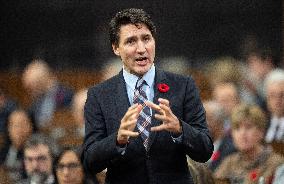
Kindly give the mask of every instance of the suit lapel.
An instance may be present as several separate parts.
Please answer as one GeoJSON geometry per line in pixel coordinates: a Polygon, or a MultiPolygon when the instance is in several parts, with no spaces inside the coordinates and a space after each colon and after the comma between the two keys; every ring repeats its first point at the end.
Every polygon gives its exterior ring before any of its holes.
{"type": "MultiPolygon", "coordinates": [[[[163,71],[159,70],[156,67],[156,71],[154,85],[154,96],[153,103],[158,104],[159,104],[158,99],[161,98],[169,99],[168,93],[161,93],[158,89],[157,85],[163,83],[167,83],[167,81],[165,75],[163,71]]],[[[161,124],[161,122],[154,118],[155,111],[152,111],[153,115],[151,121],[151,127],[157,126],[161,124]]],[[[155,139],[157,132],[152,132],[150,133],[149,146],[151,150],[151,145],[152,145],[155,139]]]]}
{"type": "Polygon", "coordinates": [[[127,111],[130,106],[130,104],[127,93],[126,86],[126,85],[123,78],[122,71],[121,71],[118,76],[118,78],[116,86],[116,90],[114,90],[113,98],[115,102],[117,118],[118,121],[119,119],[117,126],[117,131],[120,125],[120,122],[124,115],[127,111]]]}

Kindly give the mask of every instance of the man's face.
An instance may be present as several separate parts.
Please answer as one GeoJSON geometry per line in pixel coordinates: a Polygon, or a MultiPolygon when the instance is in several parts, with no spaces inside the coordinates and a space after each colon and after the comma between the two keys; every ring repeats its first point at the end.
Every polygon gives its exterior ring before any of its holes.
{"type": "Polygon", "coordinates": [[[218,121],[214,115],[214,110],[212,108],[214,107],[209,107],[209,106],[205,104],[204,107],[206,111],[206,118],[208,127],[211,135],[213,139],[214,142],[215,140],[216,139],[220,137],[221,136],[217,134],[221,134],[219,133],[223,131],[223,122],[218,121]]]}
{"type": "Polygon", "coordinates": [[[27,115],[23,112],[19,111],[19,112],[16,111],[12,113],[9,118],[9,122],[8,126],[9,136],[14,147],[18,148],[16,149],[21,149],[24,143],[32,133],[32,126],[30,120],[27,115]]]}
{"type": "Polygon", "coordinates": [[[123,62],[125,69],[129,72],[135,75],[139,76],[143,76],[151,67],[154,61],[155,55],[155,41],[150,31],[145,24],[140,24],[136,25],[132,24],[128,24],[120,27],[119,38],[120,38],[117,47],[116,45],[112,45],[114,53],[118,56],[120,56],[123,62]]]}
{"type": "Polygon", "coordinates": [[[51,155],[50,155],[48,146],[40,144],[40,145],[34,147],[28,148],[24,151],[24,158],[25,168],[28,175],[28,176],[32,177],[34,175],[43,175],[47,176],[51,174],[52,172],[52,160],[51,155]]]}
{"type": "Polygon", "coordinates": [[[238,95],[236,90],[233,85],[227,84],[222,84],[215,86],[215,88],[213,94],[214,97],[217,102],[223,107],[224,111],[225,112],[227,116],[231,116],[230,115],[234,107],[239,103],[238,100],[238,95]]]}
{"type": "Polygon", "coordinates": [[[23,73],[22,80],[23,86],[32,96],[33,97],[37,97],[44,93],[46,90],[47,86],[47,82],[50,78],[49,73],[47,69],[43,64],[37,63],[33,63],[29,65],[25,69],[23,73]]]}
{"type": "Polygon", "coordinates": [[[276,116],[281,117],[284,115],[284,82],[272,82],[274,83],[270,83],[267,87],[267,102],[268,108],[271,114],[276,116]]]}

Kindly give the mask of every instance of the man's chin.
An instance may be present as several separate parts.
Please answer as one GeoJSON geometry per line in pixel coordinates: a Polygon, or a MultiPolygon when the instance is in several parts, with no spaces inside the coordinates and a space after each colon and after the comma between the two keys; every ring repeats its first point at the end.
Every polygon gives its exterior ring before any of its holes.
{"type": "Polygon", "coordinates": [[[46,173],[42,173],[36,172],[38,173],[33,173],[30,175],[31,181],[33,181],[35,183],[42,183],[48,178],[48,174],[46,173]]]}
{"type": "Polygon", "coordinates": [[[149,71],[151,67],[147,66],[143,66],[145,67],[140,67],[135,71],[132,73],[138,76],[142,76],[149,71]]]}

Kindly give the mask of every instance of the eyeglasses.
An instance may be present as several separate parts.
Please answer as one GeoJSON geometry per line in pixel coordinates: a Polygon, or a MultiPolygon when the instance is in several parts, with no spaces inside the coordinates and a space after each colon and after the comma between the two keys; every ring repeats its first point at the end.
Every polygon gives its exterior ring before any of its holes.
{"type": "Polygon", "coordinates": [[[67,168],[69,170],[73,170],[78,168],[82,166],[81,165],[80,163],[75,163],[61,164],[59,163],[56,167],[57,170],[59,171],[63,171],[64,168],[67,168]]]}
{"type": "Polygon", "coordinates": [[[43,155],[39,155],[41,156],[33,157],[25,156],[24,159],[24,161],[28,162],[32,162],[34,160],[38,162],[44,162],[48,159],[47,156],[43,155]]]}

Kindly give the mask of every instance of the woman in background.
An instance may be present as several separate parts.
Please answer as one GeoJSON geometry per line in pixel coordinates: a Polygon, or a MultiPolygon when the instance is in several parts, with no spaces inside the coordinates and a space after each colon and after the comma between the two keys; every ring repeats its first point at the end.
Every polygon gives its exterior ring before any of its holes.
{"type": "Polygon", "coordinates": [[[80,158],[81,150],[77,148],[71,148],[67,147],[62,150],[59,155],[55,160],[54,166],[56,179],[58,184],[97,184],[90,181],[88,180],[85,173],[84,172],[80,158]]]}
{"type": "Polygon", "coordinates": [[[242,104],[235,108],[233,111],[231,119],[232,125],[232,137],[238,152],[231,155],[226,158],[215,172],[215,177],[219,179],[228,179],[230,183],[239,184],[249,184],[258,183],[267,184],[272,183],[274,175],[276,168],[284,162],[284,158],[275,153],[271,148],[266,146],[263,142],[265,131],[267,121],[265,115],[262,111],[258,106],[242,104]]]}

